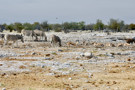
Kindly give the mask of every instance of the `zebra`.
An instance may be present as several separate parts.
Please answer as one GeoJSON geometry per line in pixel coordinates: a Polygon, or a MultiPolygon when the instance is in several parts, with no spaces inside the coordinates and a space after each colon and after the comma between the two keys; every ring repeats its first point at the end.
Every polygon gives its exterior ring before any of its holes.
{"type": "Polygon", "coordinates": [[[44,40],[47,41],[47,37],[44,31],[36,30],[34,30],[34,32],[36,36],[40,36],[40,40],[42,37],[42,41],[44,36],[44,40]]]}
{"type": "Polygon", "coordinates": [[[18,42],[16,41],[21,40],[22,42],[23,43],[24,43],[23,36],[21,35],[17,35],[9,34],[5,34],[4,39],[4,45],[8,45],[6,44],[10,41],[13,41],[13,45],[15,43],[17,43],[17,47],[18,46],[18,42]]]}
{"type": "Polygon", "coordinates": [[[61,39],[57,36],[53,34],[52,37],[51,43],[53,46],[57,44],[58,42],[60,48],[62,46],[61,43],[61,39]]]}
{"type": "Polygon", "coordinates": [[[5,34],[1,33],[0,34],[0,39],[4,40],[4,38],[5,34]]]}
{"type": "Polygon", "coordinates": [[[32,37],[32,41],[34,36],[35,37],[37,41],[37,37],[33,30],[24,30],[24,28],[21,32],[22,35],[24,36],[28,36],[32,37]]]}

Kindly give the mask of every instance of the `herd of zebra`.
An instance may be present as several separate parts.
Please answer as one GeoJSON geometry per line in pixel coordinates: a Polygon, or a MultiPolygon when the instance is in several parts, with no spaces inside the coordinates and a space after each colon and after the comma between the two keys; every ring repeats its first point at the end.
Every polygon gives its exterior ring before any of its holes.
{"type": "MultiPolygon", "coordinates": [[[[25,36],[30,37],[31,37],[32,41],[42,41],[47,42],[47,37],[44,31],[38,30],[23,30],[22,29],[21,34],[15,34],[7,33],[3,34],[5,33],[0,33],[0,37],[4,42],[3,41],[3,46],[8,44],[9,41],[12,41],[14,45],[14,43],[16,43],[18,47],[18,42],[16,41],[21,40],[21,41],[23,44],[25,40],[24,39],[25,36]],[[40,38],[41,39],[38,38],[39,36],[40,38]]],[[[54,46],[58,45],[60,48],[62,46],[60,37],[53,34],[51,36],[51,45],[54,46]]],[[[73,46],[77,46],[79,42],[80,41],[76,41],[75,43],[70,41],[65,44],[69,47],[71,46],[69,45],[73,46]]],[[[129,39],[125,39],[127,44],[126,45],[131,43],[135,43],[135,38],[127,38],[129,39]]],[[[92,45],[97,46],[105,46],[103,44],[99,43],[92,43],[92,45]]],[[[83,45],[87,45],[88,43],[87,44],[84,40],[83,45]]],[[[112,45],[110,42],[109,46],[114,46],[116,45],[112,45]]]]}
{"type": "MultiPolygon", "coordinates": [[[[4,45],[7,45],[9,41],[13,41],[13,43],[17,43],[17,47],[18,45],[17,41],[20,40],[21,40],[22,43],[24,43],[24,36],[26,36],[31,37],[33,41],[39,41],[38,35],[40,37],[40,41],[42,38],[42,41],[47,41],[47,37],[44,31],[38,30],[23,30],[22,29],[21,34],[15,34],[7,33],[3,34],[5,33],[0,33],[0,37],[4,42],[3,46],[4,45]]],[[[60,47],[61,45],[61,39],[57,36],[53,34],[51,37],[51,44],[54,46],[57,42],[60,47]]]]}

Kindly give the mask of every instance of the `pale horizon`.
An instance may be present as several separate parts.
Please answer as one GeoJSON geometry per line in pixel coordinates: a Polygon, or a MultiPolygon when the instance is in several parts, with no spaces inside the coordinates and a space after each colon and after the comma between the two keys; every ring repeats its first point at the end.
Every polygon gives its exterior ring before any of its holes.
{"type": "Polygon", "coordinates": [[[94,0],[11,0],[13,1],[5,0],[0,0],[0,24],[6,23],[8,24],[16,22],[22,22],[20,23],[30,22],[28,23],[39,22],[48,21],[48,23],[53,23],[72,22],[76,22],[83,21],[89,24],[90,23],[96,23],[96,20],[99,19],[103,21],[103,23],[107,24],[111,18],[116,19],[123,20],[126,24],[135,23],[135,14],[134,9],[135,11],[135,4],[134,6],[135,1],[133,0],[104,0],[100,1],[94,0]]]}

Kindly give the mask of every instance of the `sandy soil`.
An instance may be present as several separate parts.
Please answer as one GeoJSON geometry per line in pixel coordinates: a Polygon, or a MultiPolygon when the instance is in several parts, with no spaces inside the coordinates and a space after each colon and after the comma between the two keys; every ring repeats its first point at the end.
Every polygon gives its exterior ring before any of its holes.
{"type": "Polygon", "coordinates": [[[11,42],[6,46],[2,46],[2,41],[0,42],[1,46],[0,53],[0,89],[13,90],[134,90],[135,88],[135,47],[133,43],[129,45],[123,40],[118,40],[118,37],[124,37],[129,38],[134,33],[114,33],[108,37],[105,33],[85,33],[87,32],[81,34],[77,33],[66,34],[56,33],[62,39],[62,43],[63,47],[52,47],[50,44],[50,38],[49,36],[53,33],[47,33],[48,38],[48,42],[29,42],[21,43],[19,40],[19,46],[12,47],[11,42]],[[77,46],[70,45],[70,47],[67,46],[66,43],[71,40],[74,44],[77,39],[81,40],[77,46]],[[87,52],[88,53],[92,53],[92,57],[86,57],[81,55],[87,52]],[[112,43],[116,46],[108,46],[107,43],[112,43]],[[117,37],[117,41],[113,39],[117,37]],[[84,39],[85,43],[82,43],[84,39]]]}

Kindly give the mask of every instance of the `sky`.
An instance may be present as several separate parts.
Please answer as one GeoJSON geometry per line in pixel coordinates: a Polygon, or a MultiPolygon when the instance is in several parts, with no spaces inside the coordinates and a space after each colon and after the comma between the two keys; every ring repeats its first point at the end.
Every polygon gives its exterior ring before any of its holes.
{"type": "Polygon", "coordinates": [[[107,24],[111,18],[115,19],[124,20],[126,24],[135,23],[135,0],[0,0],[0,24],[6,23],[8,24],[16,22],[20,22],[22,23],[27,22],[31,23],[35,22],[39,22],[48,21],[48,23],[55,23],[72,22],[76,22],[83,21],[89,24],[90,23],[96,23],[96,20],[99,19],[103,21],[103,23],[105,23],[107,24]]]}

